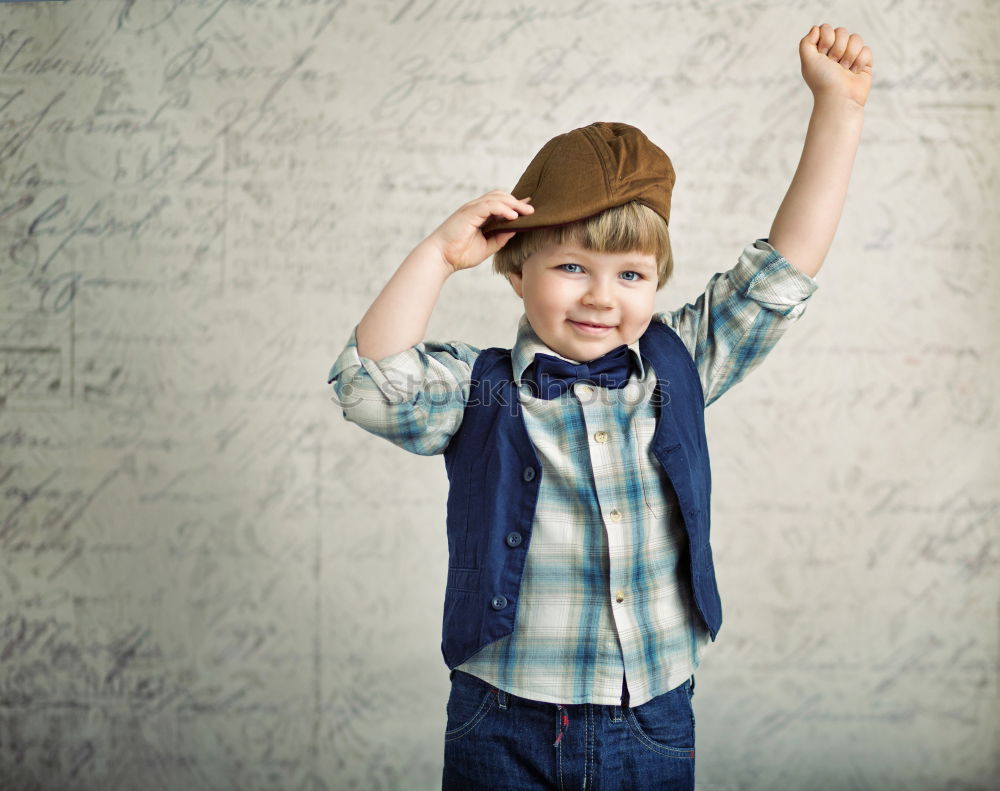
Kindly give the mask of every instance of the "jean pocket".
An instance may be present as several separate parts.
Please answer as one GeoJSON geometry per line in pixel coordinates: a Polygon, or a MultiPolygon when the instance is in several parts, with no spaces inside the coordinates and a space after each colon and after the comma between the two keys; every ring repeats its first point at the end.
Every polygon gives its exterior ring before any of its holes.
{"type": "Polygon", "coordinates": [[[454,674],[447,707],[447,721],[445,735],[445,742],[457,740],[471,732],[497,707],[497,689],[477,677],[459,671],[454,674]]]}
{"type": "Polygon", "coordinates": [[[646,747],[656,752],[681,758],[694,759],[694,721],[689,678],[678,687],[638,706],[626,708],[626,720],[639,741],[646,747]]]}

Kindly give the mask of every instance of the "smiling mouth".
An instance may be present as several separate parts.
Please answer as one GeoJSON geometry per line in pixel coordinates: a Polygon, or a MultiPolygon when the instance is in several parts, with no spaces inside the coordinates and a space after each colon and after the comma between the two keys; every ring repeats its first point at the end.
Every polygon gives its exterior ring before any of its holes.
{"type": "Polygon", "coordinates": [[[584,329],[595,330],[600,330],[611,329],[612,325],[593,324],[585,322],[581,322],[570,320],[573,324],[584,329]]]}

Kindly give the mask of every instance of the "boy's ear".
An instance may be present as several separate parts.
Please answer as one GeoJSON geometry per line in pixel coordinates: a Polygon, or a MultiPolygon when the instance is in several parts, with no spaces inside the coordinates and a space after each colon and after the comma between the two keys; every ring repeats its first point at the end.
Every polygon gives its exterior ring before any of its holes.
{"type": "Polygon", "coordinates": [[[522,273],[516,272],[510,272],[508,276],[512,286],[514,289],[518,297],[523,299],[523,282],[522,273]]]}

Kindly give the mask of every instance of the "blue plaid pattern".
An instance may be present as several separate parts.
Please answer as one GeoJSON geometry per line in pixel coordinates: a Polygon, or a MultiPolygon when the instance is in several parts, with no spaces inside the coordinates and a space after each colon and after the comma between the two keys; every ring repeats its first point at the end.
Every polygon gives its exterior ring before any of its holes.
{"type": "MultiPolygon", "coordinates": [[[[638,341],[628,347],[637,366],[625,388],[610,390],[576,382],[569,392],[551,400],[535,399],[520,378],[536,352],[556,354],[540,340],[522,314],[511,357],[527,430],[542,465],[539,499],[517,605],[515,632],[488,645],[458,668],[516,695],[546,702],[616,704],[621,700],[623,674],[627,677],[631,705],[637,706],[678,686],[693,674],[709,635],[694,606],[685,559],[686,535],[671,484],[648,448],[655,428],[654,372],[643,364],[638,341]]],[[[676,330],[695,360],[708,406],[760,364],[791,323],[801,316],[818,282],[796,269],[762,238],[746,246],[733,269],[713,275],[697,301],[652,317],[676,330]]],[[[424,342],[378,361],[357,355],[355,330],[327,376],[346,419],[416,454],[442,454],[463,417],[472,367],[481,349],[462,342],[424,342]]]]}

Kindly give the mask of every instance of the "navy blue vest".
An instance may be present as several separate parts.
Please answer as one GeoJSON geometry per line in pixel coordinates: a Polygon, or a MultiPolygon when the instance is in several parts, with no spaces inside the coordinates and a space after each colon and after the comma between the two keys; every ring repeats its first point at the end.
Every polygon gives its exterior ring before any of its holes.
{"type": "MultiPolygon", "coordinates": [[[[449,563],[444,606],[442,652],[448,668],[457,667],[488,644],[513,632],[520,583],[530,542],[542,471],[524,422],[513,373],[510,349],[493,348],[482,350],[471,372],[471,390],[460,428],[451,439],[444,456],[450,486],[447,504],[449,563]]],[[[709,456],[704,426],[704,396],[695,364],[679,336],[667,325],[653,321],[640,339],[640,354],[656,373],[658,382],[653,399],[658,418],[650,447],[675,489],[687,535],[694,601],[714,641],[723,619],[709,540],[711,482],[709,456]]]]}

